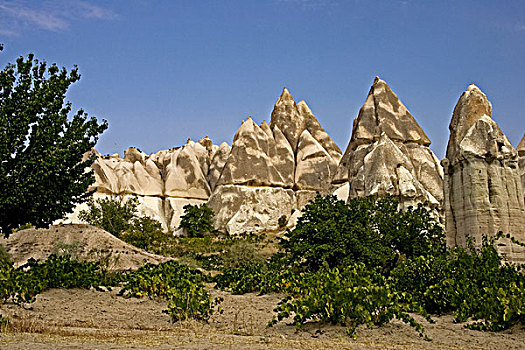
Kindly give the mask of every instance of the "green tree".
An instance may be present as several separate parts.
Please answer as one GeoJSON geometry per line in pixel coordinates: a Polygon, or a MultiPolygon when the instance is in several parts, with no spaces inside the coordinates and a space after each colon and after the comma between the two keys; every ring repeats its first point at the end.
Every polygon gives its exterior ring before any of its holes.
{"type": "Polygon", "coordinates": [[[292,260],[311,270],[317,270],[324,265],[331,267],[348,266],[357,262],[364,263],[368,266],[380,266],[388,270],[395,266],[401,256],[408,257],[431,254],[445,249],[444,237],[441,229],[431,216],[427,209],[421,206],[404,211],[398,210],[398,202],[392,197],[377,199],[372,197],[351,199],[347,205],[333,196],[322,197],[318,195],[315,200],[306,206],[294,229],[287,231],[281,244],[292,260]]]}
{"type": "Polygon", "coordinates": [[[82,210],[79,214],[79,218],[83,221],[103,229],[126,242],[144,250],[155,253],[161,253],[163,246],[168,242],[168,235],[162,232],[162,226],[160,222],[147,216],[139,216],[137,209],[139,204],[137,197],[133,197],[125,201],[117,197],[112,197],[94,200],[90,199],[88,202],[88,210],[82,210]]]}
{"type": "Polygon", "coordinates": [[[83,155],[94,147],[99,136],[107,127],[107,122],[103,121],[99,124],[95,118],[89,118],[82,109],[70,117],[71,103],[65,101],[65,96],[69,86],[81,79],[76,66],[69,72],[64,68],[60,68],[55,64],[48,65],[45,61],[40,62],[30,54],[26,58],[20,56],[14,64],[9,63],[0,72],[0,231],[7,236],[20,225],[30,223],[38,227],[46,227],[55,220],[62,218],[65,214],[71,212],[76,205],[87,200],[91,194],[87,192],[89,186],[94,180],[93,174],[85,171],[94,159],[83,159],[83,155]]]}
{"type": "Polygon", "coordinates": [[[213,224],[213,210],[205,204],[201,204],[200,206],[188,204],[183,207],[185,214],[181,216],[181,221],[179,227],[184,229],[190,237],[195,237],[202,236],[205,232],[210,232],[214,229],[213,224]]]}
{"type": "Polygon", "coordinates": [[[79,214],[79,219],[104,230],[120,238],[122,233],[131,229],[132,227],[132,221],[136,216],[138,204],[138,199],[133,197],[126,201],[123,201],[117,197],[111,197],[94,200],[89,198],[88,205],[88,210],[82,210],[79,214]]]}

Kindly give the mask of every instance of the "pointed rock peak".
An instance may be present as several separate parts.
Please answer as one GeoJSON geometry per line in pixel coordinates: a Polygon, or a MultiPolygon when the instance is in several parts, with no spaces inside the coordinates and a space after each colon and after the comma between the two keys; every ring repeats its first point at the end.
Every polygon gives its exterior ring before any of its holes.
{"type": "Polygon", "coordinates": [[[298,104],[297,102],[297,107],[300,113],[304,115],[308,114],[312,114],[313,116],[313,113],[307,104],[304,100],[301,100],[298,104]]]}
{"type": "Polygon", "coordinates": [[[456,115],[456,109],[461,109],[464,111],[457,111],[460,112],[465,112],[478,119],[483,115],[488,115],[486,116],[492,117],[492,104],[488,100],[487,96],[475,85],[471,83],[467,89],[461,96],[456,105],[454,112],[456,115]]]}
{"type": "Polygon", "coordinates": [[[273,138],[273,134],[271,129],[269,125],[265,122],[267,121],[263,121],[260,126],[260,127],[269,137],[273,138]]]}
{"type": "Polygon", "coordinates": [[[451,121],[449,126],[450,136],[447,151],[447,159],[454,159],[456,150],[470,128],[480,119],[484,116],[492,119],[492,106],[487,97],[478,87],[473,84],[470,84],[467,89],[460,97],[454,109],[451,121]]]}
{"type": "Polygon", "coordinates": [[[288,140],[294,151],[296,150],[297,145],[300,134],[305,128],[305,120],[299,112],[295,103],[288,90],[285,88],[281,96],[276,103],[271,115],[270,127],[273,131],[276,126],[278,126],[288,140]]]}
{"type": "Polygon", "coordinates": [[[243,121],[240,128],[239,127],[239,132],[242,128],[243,130],[245,129],[257,127],[256,123],[255,123],[251,117],[248,117],[247,119],[243,121]]]}
{"type": "Polygon", "coordinates": [[[276,104],[283,101],[291,101],[295,103],[295,102],[292,96],[287,88],[285,88],[287,87],[283,88],[282,94],[280,96],[276,104]]]}
{"type": "Polygon", "coordinates": [[[360,111],[358,116],[354,122],[351,141],[355,147],[360,144],[372,142],[380,138],[381,132],[385,132],[390,139],[400,142],[407,143],[415,143],[426,146],[430,145],[430,140],[412,115],[398,97],[391,89],[386,82],[376,77],[371,87],[366,100],[360,111]]]}
{"type": "Polygon", "coordinates": [[[226,149],[231,148],[229,144],[226,142],[222,142],[219,147],[219,149],[226,149]]]}
{"type": "Polygon", "coordinates": [[[518,148],[516,148],[518,152],[521,157],[525,156],[525,135],[524,135],[517,147],[518,148]]]}

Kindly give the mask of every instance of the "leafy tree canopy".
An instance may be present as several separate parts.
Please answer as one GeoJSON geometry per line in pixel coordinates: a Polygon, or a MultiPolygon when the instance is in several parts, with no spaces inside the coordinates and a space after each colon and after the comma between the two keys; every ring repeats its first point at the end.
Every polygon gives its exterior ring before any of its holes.
{"type": "Polygon", "coordinates": [[[181,217],[181,221],[179,227],[184,229],[188,233],[189,237],[200,237],[205,233],[213,231],[214,227],[213,222],[214,211],[205,204],[201,204],[200,206],[188,204],[183,207],[185,213],[181,217]]]}
{"type": "Polygon", "coordinates": [[[399,211],[397,201],[392,197],[378,199],[373,197],[352,199],[347,204],[333,196],[322,197],[318,195],[315,200],[306,206],[294,229],[287,231],[281,244],[292,260],[311,270],[316,270],[325,265],[331,267],[348,266],[357,262],[364,263],[368,266],[378,266],[388,270],[397,264],[400,257],[406,258],[434,253],[436,250],[444,251],[445,247],[444,236],[442,230],[432,217],[429,211],[422,206],[399,211]]]}
{"type": "Polygon", "coordinates": [[[68,72],[65,68],[60,68],[55,64],[48,65],[45,61],[39,62],[31,53],[26,58],[20,56],[14,64],[8,64],[0,72],[0,231],[7,236],[20,225],[30,223],[38,227],[46,227],[55,220],[72,211],[76,204],[83,202],[91,195],[87,191],[89,186],[94,180],[92,173],[85,172],[85,168],[90,165],[93,159],[87,159],[82,156],[94,147],[99,136],[107,127],[107,122],[103,121],[99,124],[95,118],[89,118],[82,109],[70,117],[71,103],[65,101],[65,96],[69,86],[81,79],[76,66],[68,72]]]}

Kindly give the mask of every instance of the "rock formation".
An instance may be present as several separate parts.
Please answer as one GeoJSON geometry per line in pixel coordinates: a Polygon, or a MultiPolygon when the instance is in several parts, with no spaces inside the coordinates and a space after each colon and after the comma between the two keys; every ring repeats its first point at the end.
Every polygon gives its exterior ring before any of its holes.
{"type": "Polygon", "coordinates": [[[351,139],[332,180],[333,184],[341,184],[346,182],[348,187],[337,191],[337,195],[348,192],[348,198],[368,196],[382,196],[388,194],[398,197],[402,207],[413,206],[422,203],[439,210],[443,197],[442,190],[443,173],[438,159],[429,148],[430,140],[404,105],[385,82],[376,77],[366,100],[353,124],[351,139]]]}
{"type": "MultiPolygon", "coordinates": [[[[232,147],[225,143],[215,146],[207,136],[197,142],[189,141],[183,146],[147,155],[133,147],[126,150],[123,159],[117,155],[105,156],[98,155],[92,166],[96,181],[90,189],[95,190],[94,198],[118,196],[125,201],[135,195],[139,202],[138,212],[160,221],[165,231],[173,232],[177,230],[184,205],[208,203],[215,213],[216,228],[229,233],[256,232],[279,229],[278,222],[282,216],[296,219],[298,214],[292,215],[315,197],[316,192],[329,193],[330,183],[341,157],[341,152],[321,126],[305,102],[295,103],[288,90],[284,89],[274,108],[270,125],[264,122],[259,126],[250,118],[244,121],[234,137],[232,147]]],[[[79,206],[66,222],[78,222],[78,212],[88,207],[84,204],[79,206]]]]}
{"type": "MultiPolygon", "coordinates": [[[[474,85],[470,85],[460,98],[454,110],[450,126],[450,136],[446,156],[442,162],[445,174],[444,192],[445,200],[447,244],[451,246],[465,246],[467,237],[471,237],[477,245],[481,244],[481,235],[494,235],[499,231],[510,234],[522,242],[525,237],[525,206],[518,164],[518,154],[492,118],[492,106],[483,92],[474,85]]],[[[497,248],[509,261],[524,262],[525,256],[521,247],[515,246],[506,239],[497,244],[497,248]]]]}
{"type": "Polygon", "coordinates": [[[330,180],[336,169],[341,156],[340,150],[324,130],[304,101],[296,104],[288,90],[284,89],[274,108],[269,126],[265,121],[259,126],[250,118],[244,121],[235,135],[230,153],[208,203],[215,213],[215,225],[217,229],[233,234],[245,232],[259,232],[279,229],[278,221],[283,215],[288,219],[294,216],[294,212],[303,208],[315,195],[317,190],[327,195],[330,185],[330,180]]]}
{"type": "Polygon", "coordinates": [[[521,177],[522,187],[525,196],[525,135],[524,135],[517,148],[518,153],[519,157],[519,164],[521,177]]]}
{"type": "Polygon", "coordinates": [[[272,133],[264,122],[260,127],[254,123],[252,119],[248,118],[241,126],[235,135],[231,151],[216,186],[226,185],[272,186],[291,188],[293,186],[294,162],[294,157],[292,148],[277,126],[272,133]],[[264,129],[268,129],[265,133],[264,129]]]}
{"type": "MultiPolygon", "coordinates": [[[[250,118],[244,121],[236,133],[231,147],[226,143],[217,146],[207,137],[195,142],[189,140],[185,145],[148,155],[133,147],[126,150],[123,159],[117,155],[105,156],[98,154],[92,166],[96,181],[92,187],[95,198],[118,196],[124,200],[136,195],[139,202],[139,212],[159,220],[165,231],[177,231],[184,205],[207,203],[215,211],[215,226],[217,230],[234,234],[246,232],[261,232],[284,229],[279,219],[286,216],[288,229],[294,226],[304,207],[319,192],[323,195],[333,193],[345,201],[353,197],[395,195],[403,208],[421,203],[434,209],[437,216],[446,215],[447,243],[451,246],[466,244],[466,236],[472,236],[478,245],[483,234],[495,235],[500,230],[525,242],[525,136],[515,150],[491,117],[493,108],[483,93],[472,84],[457,102],[450,125],[450,136],[446,157],[442,162],[446,173],[429,147],[430,140],[404,105],[385,82],[376,77],[364,104],[353,122],[352,136],[343,156],[304,101],[296,104],[289,91],[285,88],[274,107],[269,124],[263,121],[259,126],[250,118]]],[[[503,239],[497,249],[510,261],[525,262],[525,251],[503,239]]],[[[88,207],[82,203],[69,218],[69,222],[78,222],[78,211],[88,207]]]]}
{"type": "MultiPolygon", "coordinates": [[[[213,145],[209,138],[205,137],[198,142],[188,141],[184,146],[160,151],[149,156],[133,147],[126,150],[123,159],[117,155],[103,156],[97,153],[97,158],[91,167],[95,176],[95,182],[90,189],[97,191],[93,194],[95,199],[112,197],[116,196],[125,201],[132,197],[137,197],[139,203],[138,210],[141,215],[147,215],[161,222],[164,231],[172,232],[176,230],[180,222],[180,217],[183,213],[183,206],[187,204],[201,204],[206,202],[211,194],[211,184],[215,185],[230,151],[229,146],[224,143],[220,147],[213,145]]],[[[81,210],[87,209],[87,204],[82,204],[75,209],[65,222],[79,223],[78,214],[81,210]]]]}

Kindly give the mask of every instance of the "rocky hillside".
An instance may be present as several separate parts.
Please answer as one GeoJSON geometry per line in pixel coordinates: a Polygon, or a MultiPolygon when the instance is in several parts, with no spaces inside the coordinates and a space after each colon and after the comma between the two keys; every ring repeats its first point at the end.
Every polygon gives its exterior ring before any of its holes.
{"type": "MultiPolygon", "coordinates": [[[[286,88],[274,105],[269,124],[264,121],[259,125],[248,117],[236,132],[231,147],[227,144],[216,145],[207,137],[195,142],[189,140],[185,145],[147,155],[132,146],[123,155],[99,156],[92,166],[95,174],[94,197],[119,196],[124,199],[138,195],[141,212],[160,221],[167,232],[177,231],[184,205],[206,203],[215,211],[215,229],[232,234],[281,230],[278,219],[285,219],[287,227],[293,227],[304,206],[319,192],[324,195],[333,193],[345,200],[353,197],[392,195],[397,197],[404,208],[422,203],[433,210],[445,223],[449,245],[465,245],[467,234],[479,242],[482,233],[494,234],[501,230],[523,240],[525,236],[525,210],[523,189],[525,185],[525,136],[515,150],[492,118],[492,107],[486,96],[474,85],[469,86],[456,104],[450,125],[450,138],[445,159],[441,163],[429,147],[430,140],[403,103],[384,81],[376,77],[365,101],[353,123],[351,138],[343,156],[338,147],[325,131],[304,100],[296,103],[286,88]]],[[[500,249],[510,257],[516,255],[509,243],[500,249]]],[[[85,205],[78,208],[67,220],[78,223],[77,214],[85,205]]]]}

